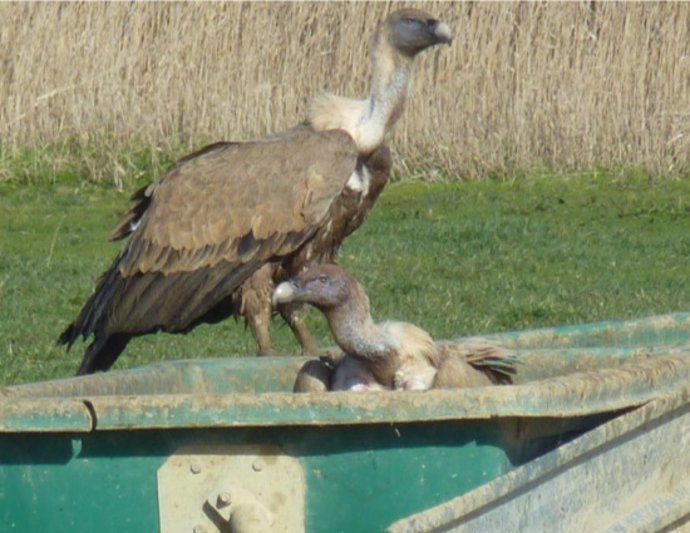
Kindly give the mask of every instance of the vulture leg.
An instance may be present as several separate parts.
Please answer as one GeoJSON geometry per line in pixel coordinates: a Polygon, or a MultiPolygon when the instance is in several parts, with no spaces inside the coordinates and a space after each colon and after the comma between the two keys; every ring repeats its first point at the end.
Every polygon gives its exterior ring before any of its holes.
{"type": "Polygon", "coordinates": [[[273,347],[269,330],[272,313],[272,308],[270,296],[274,287],[272,279],[273,266],[267,263],[258,270],[241,286],[241,312],[244,316],[247,324],[250,329],[257,344],[257,356],[278,355],[273,347]]]}
{"type": "Polygon", "coordinates": [[[278,355],[278,352],[273,348],[270,336],[268,325],[270,321],[270,314],[264,315],[254,314],[246,318],[250,329],[257,343],[257,356],[273,356],[278,355]]]}
{"type": "Polygon", "coordinates": [[[282,317],[287,323],[300,344],[303,355],[314,356],[318,354],[319,350],[318,345],[311,335],[301,314],[300,307],[292,305],[278,305],[277,307],[282,317]]]}
{"type": "Polygon", "coordinates": [[[271,306],[264,301],[259,300],[253,301],[245,307],[245,318],[248,325],[257,344],[257,355],[261,356],[278,355],[273,347],[270,335],[269,328],[271,317],[271,306]]]}

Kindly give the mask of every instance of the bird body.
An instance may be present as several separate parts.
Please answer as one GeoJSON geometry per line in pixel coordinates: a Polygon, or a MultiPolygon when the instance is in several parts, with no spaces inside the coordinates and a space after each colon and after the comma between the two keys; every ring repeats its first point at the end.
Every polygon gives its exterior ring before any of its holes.
{"type": "MultiPolygon", "coordinates": [[[[334,339],[347,358],[355,359],[372,375],[376,383],[387,389],[426,389],[431,387],[436,371],[434,364],[436,355],[435,345],[429,334],[411,323],[389,321],[378,324],[372,321],[368,297],[359,283],[343,269],[333,264],[325,264],[310,268],[291,280],[279,284],[273,296],[275,303],[306,303],[314,306],[325,314],[334,339]]],[[[359,376],[367,383],[374,383],[364,376],[359,376]]],[[[352,362],[345,363],[353,368],[352,362]]]]}
{"type": "Polygon", "coordinates": [[[319,386],[313,384],[327,375],[322,362],[321,366],[311,361],[300,374],[309,374],[309,380],[303,375],[299,375],[295,390],[316,392],[321,389],[340,390],[422,390],[445,387],[469,387],[511,382],[510,375],[514,373],[513,364],[497,346],[477,340],[460,343],[435,343],[426,331],[410,323],[396,321],[374,322],[371,317],[369,300],[361,285],[340,266],[326,264],[311,267],[294,278],[277,286],[273,297],[275,302],[290,303],[297,302],[310,304],[324,313],[336,343],[343,351],[342,356],[330,362],[333,372],[329,382],[319,386]],[[319,366],[318,375],[312,373],[319,366]]]}
{"type": "MultiPolygon", "coordinates": [[[[312,264],[333,261],[342,240],[360,225],[388,180],[391,165],[390,150],[383,144],[385,134],[401,114],[413,55],[435,44],[450,42],[450,29],[423,11],[404,9],[391,14],[382,24],[374,46],[372,88],[368,98],[360,101],[319,95],[311,106],[307,123],[263,139],[242,143],[218,142],[181,159],[175,167],[153,183],[133,194],[134,205],[111,234],[111,239],[130,238],[109,269],[98,279],[95,290],[77,317],[59,337],[59,342],[71,346],[79,336],[95,338],[86,350],[78,375],[110,368],[132,337],[156,331],[186,332],[202,322],[215,322],[234,314],[244,315],[257,341],[259,354],[273,351],[268,328],[272,312],[270,296],[275,285],[312,264]]],[[[305,352],[315,351],[315,345],[293,306],[279,305],[278,310],[291,326],[305,352]]]]}

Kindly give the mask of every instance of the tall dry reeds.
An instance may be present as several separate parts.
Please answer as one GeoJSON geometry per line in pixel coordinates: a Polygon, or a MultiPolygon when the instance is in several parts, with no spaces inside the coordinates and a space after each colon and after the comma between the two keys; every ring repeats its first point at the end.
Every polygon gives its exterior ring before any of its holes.
{"type": "MultiPolygon", "coordinates": [[[[245,139],[288,127],[303,118],[309,97],[324,89],[343,94],[364,95],[369,76],[368,42],[379,20],[402,3],[0,3],[0,145],[5,152],[28,146],[71,142],[94,154],[93,173],[118,177],[118,150],[131,149],[133,142],[145,148],[173,151],[213,139],[245,139]]],[[[429,179],[436,175],[470,178],[545,168],[558,171],[598,168],[640,168],[657,174],[690,172],[690,3],[586,3],[425,3],[421,7],[448,21],[457,37],[452,47],[426,53],[420,62],[406,113],[392,137],[398,168],[424,169],[429,179]]]]}

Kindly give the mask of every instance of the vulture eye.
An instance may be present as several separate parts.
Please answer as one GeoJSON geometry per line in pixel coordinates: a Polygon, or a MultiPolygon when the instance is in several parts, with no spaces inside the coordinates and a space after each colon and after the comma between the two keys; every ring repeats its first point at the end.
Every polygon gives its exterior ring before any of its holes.
{"type": "Polygon", "coordinates": [[[416,19],[407,17],[409,18],[407,18],[403,19],[406,24],[414,24],[416,21],[416,19]]]}

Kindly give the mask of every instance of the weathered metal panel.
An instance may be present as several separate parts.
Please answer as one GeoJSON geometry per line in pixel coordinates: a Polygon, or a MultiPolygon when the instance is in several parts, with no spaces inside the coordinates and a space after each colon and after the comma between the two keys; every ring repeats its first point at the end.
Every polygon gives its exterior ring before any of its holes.
{"type": "Polygon", "coordinates": [[[484,337],[490,340],[498,340],[510,348],[547,348],[570,347],[574,348],[589,347],[628,347],[651,346],[686,343],[690,342],[690,313],[675,313],[623,321],[611,321],[503,333],[484,337]]]}
{"type": "Polygon", "coordinates": [[[23,432],[40,431],[53,432],[76,431],[91,431],[94,426],[92,414],[87,405],[79,399],[54,398],[48,399],[44,398],[30,399],[24,398],[18,399],[0,396],[0,432],[23,432]]]}
{"type": "Polygon", "coordinates": [[[52,533],[73,533],[78,532],[121,533],[125,531],[158,532],[157,470],[182,446],[279,446],[286,455],[298,459],[305,474],[306,485],[305,530],[314,533],[381,531],[394,520],[438,503],[487,482],[568,439],[571,431],[579,432],[598,423],[599,419],[588,417],[581,419],[565,419],[562,424],[546,424],[535,446],[525,453],[522,445],[534,442],[529,435],[519,432],[517,419],[443,421],[427,423],[286,427],[194,429],[155,431],[110,431],[75,434],[7,434],[0,436],[0,524],[11,524],[15,532],[43,531],[48,522],[52,533]]]}
{"type": "Polygon", "coordinates": [[[471,492],[444,504],[393,524],[389,530],[393,533],[438,532],[471,533],[518,532],[545,533],[553,531],[579,533],[585,531],[633,533],[670,531],[690,523],[690,389],[686,388],[673,396],[654,401],[606,424],[522,467],[515,470],[471,492]]]}
{"type": "Polygon", "coordinates": [[[57,433],[7,434],[0,438],[0,531],[23,533],[45,532],[78,533],[94,532],[111,533],[157,531],[157,504],[150,477],[149,466],[152,460],[150,442],[143,432],[137,439],[137,447],[133,448],[131,437],[121,434],[114,444],[105,433],[97,445],[92,438],[93,433],[57,433]]]}
{"type": "MultiPolygon", "coordinates": [[[[690,313],[677,313],[641,319],[557,327],[486,335],[485,339],[500,343],[516,353],[517,358],[525,362],[517,378],[519,383],[572,372],[619,365],[625,362],[672,354],[685,346],[685,352],[690,351],[690,313]]],[[[171,361],[140,368],[85,377],[22,385],[0,390],[11,392],[13,396],[44,397],[93,395],[203,394],[291,392],[294,376],[306,359],[297,357],[256,358],[252,357],[229,357],[215,360],[171,361]]]]}
{"type": "Polygon", "coordinates": [[[102,373],[86,376],[26,384],[0,389],[13,397],[79,397],[91,395],[151,395],[174,394],[205,394],[291,392],[296,374],[306,358],[298,357],[272,357],[258,358],[254,356],[242,357],[238,356],[205,360],[182,360],[157,363],[138,368],[102,373]]]}
{"type": "MultiPolygon", "coordinates": [[[[305,530],[311,532],[381,531],[394,521],[466,493],[574,439],[594,427],[679,390],[690,382],[690,313],[650,319],[501,334],[490,337],[512,348],[521,362],[518,380],[514,386],[398,393],[339,393],[294,395],[289,391],[303,358],[235,358],[206,361],[179,361],[101,375],[0,389],[0,522],[2,530],[28,532],[49,530],[59,533],[90,531],[109,533],[159,531],[156,473],[174,451],[186,446],[276,446],[300,464],[306,484],[305,530]]],[[[678,485],[649,504],[681,517],[686,487],[678,485]]],[[[640,520],[636,509],[605,525],[619,528],[640,520]]],[[[668,442],[672,454],[679,449],[668,442]]],[[[516,491],[529,490],[529,483],[516,491]]],[[[675,442],[687,446],[682,437],[675,442]]]]}
{"type": "MultiPolygon", "coordinates": [[[[570,417],[618,410],[641,404],[668,393],[690,381],[690,356],[685,354],[655,358],[599,371],[582,372],[513,386],[414,392],[373,392],[365,395],[340,392],[325,394],[303,394],[281,393],[244,394],[91,395],[82,399],[92,417],[92,429],[100,430],[195,427],[241,427],[245,426],[361,424],[464,419],[484,419],[510,416],[533,417],[570,417]]],[[[55,431],[51,417],[29,417],[28,413],[55,412],[65,401],[78,405],[77,400],[31,399],[21,397],[6,403],[0,411],[0,431],[55,431]]],[[[252,367],[263,365],[263,373],[270,372],[271,360],[262,359],[252,367]]]]}

